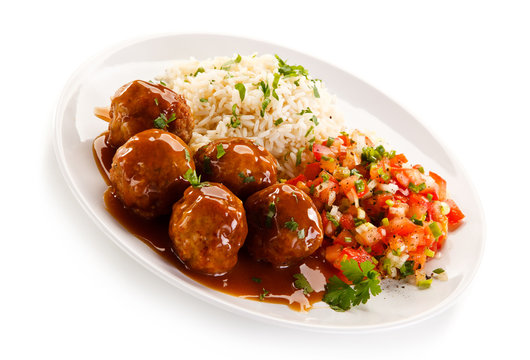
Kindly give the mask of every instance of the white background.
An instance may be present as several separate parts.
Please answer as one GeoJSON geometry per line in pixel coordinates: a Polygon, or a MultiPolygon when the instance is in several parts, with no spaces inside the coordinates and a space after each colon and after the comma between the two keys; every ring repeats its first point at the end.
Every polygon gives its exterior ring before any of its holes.
{"type": "Polygon", "coordinates": [[[528,124],[530,117],[530,11],[520,2],[454,2],[400,1],[379,2],[287,1],[168,1],[134,2],[89,1],[81,5],[73,1],[9,2],[3,3],[0,25],[1,47],[0,87],[2,135],[0,141],[1,171],[0,224],[0,359],[148,358],[179,357],[234,359],[309,358],[431,358],[502,356],[507,359],[527,357],[529,313],[528,306],[529,201],[528,124]],[[332,335],[289,329],[247,319],[219,309],[185,294],[150,273],[118,249],[86,216],[61,178],[52,147],[52,114],[61,89],[72,72],[87,59],[118,42],[139,36],[167,32],[200,32],[238,35],[269,41],[316,56],[349,71],[379,89],[415,114],[461,159],[480,193],[487,220],[487,243],[482,265],[472,284],[454,306],[434,318],[401,329],[361,335],[332,335]]]}

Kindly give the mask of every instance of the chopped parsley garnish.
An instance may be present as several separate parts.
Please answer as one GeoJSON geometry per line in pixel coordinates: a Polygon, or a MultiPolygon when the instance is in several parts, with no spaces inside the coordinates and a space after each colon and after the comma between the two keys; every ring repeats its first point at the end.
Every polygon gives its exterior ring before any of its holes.
{"type": "Polygon", "coordinates": [[[189,182],[193,187],[201,187],[205,185],[201,184],[200,178],[200,174],[199,177],[194,169],[193,171],[190,167],[183,176],[183,178],[189,182]]]}
{"type": "Polygon", "coordinates": [[[232,109],[232,115],[231,117],[229,126],[233,128],[237,128],[241,123],[240,121],[236,109],[237,111],[237,105],[235,104],[233,104],[232,109]]]}
{"type": "Polygon", "coordinates": [[[446,271],[442,268],[436,268],[438,269],[434,269],[433,272],[433,273],[440,274],[444,273],[446,271]]]}
{"type": "Polygon", "coordinates": [[[164,86],[168,86],[167,85],[164,81],[160,80],[159,83],[164,86]]]}
{"type": "Polygon", "coordinates": [[[424,172],[425,172],[423,167],[421,166],[420,165],[417,169],[421,172],[420,173],[424,174],[424,172]]]}
{"type": "Polygon", "coordinates": [[[330,157],[323,155],[321,157],[322,160],[327,161],[333,161],[334,159],[330,157]]]}
{"type": "Polygon", "coordinates": [[[309,191],[310,195],[313,195],[315,191],[315,186],[316,185],[312,184],[311,183],[310,192],[309,191]]]}
{"type": "Polygon", "coordinates": [[[429,192],[426,196],[429,201],[432,201],[433,199],[433,195],[430,193],[429,192]]]}
{"type": "Polygon", "coordinates": [[[202,103],[208,102],[208,99],[204,98],[200,98],[200,102],[204,102],[202,103]]]}
{"type": "Polygon", "coordinates": [[[285,77],[289,77],[302,76],[307,77],[308,73],[308,72],[303,66],[299,65],[289,65],[277,55],[275,55],[275,56],[278,61],[278,72],[285,77]]]}
{"type": "Polygon", "coordinates": [[[218,158],[216,159],[219,159],[227,153],[225,151],[222,144],[218,144],[216,147],[217,153],[216,157],[218,158]]]}
{"type": "Polygon", "coordinates": [[[261,283],[262,281],[262,279],[261,278],[253,277],[252,276],[252,281],[256,283],[261,283]]]}
{"type": "Polygon", "coordinates": [[[410,220],[416,225],[421,226],[423,226],[423,221],[420,219],[418,219],[414,216],[416,215],[413,215],[410,220]]]}
{"type": "Polygon", "coordinates": [[[263,93],[264,97],[264,98],[268,98],[270,95],[270,88],[268,84],[263,81],[260,81],[259,86],[263,93]]]}
{"type": "Polygon", "coordinates": [[[277,126],[281,124],[284,120],[282,118],[278,118],[278,119],[274,121],[274,125],[277,126]]]}
{"type": "Polygon", "coordinates": [[[314,83],[313,90],[314,95],[316,98],[320,98],[320,95],[317,88],[315,84],[314,83]]]}
{"type": "Polygon", "coordinates": [[[274,216],[276,213],[276,205],[274,202],[270,202],[269,205],[268,210],[265,221],[265,224],[267,228],[270,228],[272,224],[272,220],[274,216]]]}
{"type": "Polygon", "coordinates": [[[290,221],[285,222],[284,227],[290,230],[291,231],[297,231],[298,227],[298,223],[294,221],[294,219],[292,216],[290,221]]]}
{"type": "Polygon", "coordinates": [[[414,261],[408,260],[403,264],[399,270],[402,277],[404,277],[415,274],[414,273],[414,261]]]}
{"type": "Polygon", "coordinates": [[[307,279],[302,273],[297,273],[299,274],[294,274],[293,277],[295,278],[294,285],[297,289],[301,289],[306,296],[314,291],[307,279]]]}
{"type": "Polygon", "coordinates": [[[294,84],[297,86],[301,85],[299,84],[299,80],[301,79],[298,79],[294,81],[294,84]]]}
{"type": "Polygon", "coordinates": [[[272,85],[272,95],[275,99],[279,101],[279,98],[276,92],[277,86],[278,88],[278,83],[281,75],[279,73],[275,73],[274,75],[274,79],[272,85]]]}
{"type": "Polygon", "coordinates": [[[263,287],[262,292],[259,296],[259,300],[262,301],[264,300],[266,296],[270,294],[270,292],[264,288],[263,287]]]}
{"type": "Polygon", "coordinates": [[[330,212],[326,212],[326,217],[334,226],[338,227],[340,225],[338,220],[332,215],[331,214],[330,212]]]}
{"type": "Polygon", "coordinates": [[[306,137],[314,130],[314,126],[311,126],[306,133],[305,136],[306,137]]]}
{"type": "Polygon", "coordinates": [[[163,129],[170,123],[175,120],[176,120],[176,114],[174,113],[172,113],[169,119],[168,119],[164,113],[161,113],[159,117],[157,117],[154,121],[154,127],[159,129],[163,129]]]}
{"type": "Polygon", "coordinates": [[[205,71],[205,70],[203,67],[199,67],[193,75],[195,77],[200,73],[204,73],[205,71]]]}
{"type": "Polygon", "coordinates": [[[424,183],[418,184],[420,185],[415,185],[411,182],[410,184],[409,182],[408,188],[415,193],[418,193],[426,189],[426,184],[424,183]]]}
{"type": "Polygon", "coordinates": [[[331,277],[326,285],[326,292],[323,299],[334,311],[346,311],[353,307],[362,303],[364,304],[369,300],[371,296],[375,296],[381,293],[380,282],[379,278],[380,274],[374,270],[375,266],[369,261],[365,261],[360,264],[352,258],[341,262],[341,269],[345,277],[352,282],[353,288],[335,275],[331,277]]]}
{"type": "Polygon", "coordinates": [[[310,122],[311,120],[315,125],[316,126],[320,125],[319,124],[317,117],[314,115],[310,118],[310,122]]]}
{"type": "Polygon", "coordinates": [[[246,88],[245,88],[244,84],[240,83],[236,83],[235,86],[236,90],[238,90],[240,97],[241,101],[243,101],[245,97],[246,92],[246,88]]]}
{"type": "Polygon", "coordinates": [[[330,176],[327,172],[323,172],[321,175],[321,176],[323,180],[323,182],[327,182],[329,180],[330,176]]]}
{"type": "Polygon", "coordinates": [[[304,150],[304,148],[299,148],[296,155],[296,166],[297,166],[301,164],[302,159],[301,157],[304,150]]]}
{"type": "Polygon", "coordinates": [[[205,155],[203,159],[203,168],[205,173],[209,175],[210,174],[212,173],[211,165],[211,161],[210,157],[209,157],[205,155]]]}
{"type": "Polygon", "coordinates": [[[305,237],[305,229],[302,229],[298,231],[297,234],[299,239],[304,239],[305,237]]]}
{"type": "Polygon", "coordinates": [[[220,69],[223,70],[228,71],[233,63],[234,64],[241,62],[241,56],[238,54],[236,58],[232,60],[230,60],[223,64],[220,69]]]}
{"type": "Polygon", "coordinates": [[[254,177],[255,176],[247,176],[242,172],[240,172],[239,175],[240,178],[242,178],[243,183],[249,183],[254,182],[256,181],[254,177]]]}
{"type": "Polygon", "coordinates": [[[262,106],[260,112],[261,117],[264,117],[265,111],[268,106],[269,105],[271,100],[268,98],[267,98],[262,102],[262,106]]]}
{"type": "Polygon", "coordinates": [[[157,106],[159,105],[158,100],[157,98],[154,98],[154,101],[157,106]]]}
{"type": "Polygon", "coordinates": [[[306,109],[302,110],[299,114],[299,115],[303,115],[307,113],[312,113],[311,109],[308,107],[306,109]]]}
{"type": "Polygon", "coordinates": [[[185,152],[185,158],[188,163],[191,159],[190,154],[188,150],[188,149],[185,148],[184,150],[185,152]]]}

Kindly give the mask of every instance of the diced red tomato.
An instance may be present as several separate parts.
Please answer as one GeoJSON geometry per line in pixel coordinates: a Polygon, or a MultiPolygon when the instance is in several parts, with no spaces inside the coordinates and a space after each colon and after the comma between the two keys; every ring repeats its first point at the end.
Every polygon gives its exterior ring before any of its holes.
{"type": "Polygon", "coordinates": [[[319,174],[321,172],[321,168],[319,163],[317,162],[313,162],[315,163],[308,164],[306,167],[304,174],[307,180],[314,180],[319,174]]]}
{"type": "Polygon", "coordinates": [[[344,146],[350,146],[350,141],[348,137],[343,135],[341,135],[337,137],[340,138],[343,142],[344,146]]]}
{"type": "Polygon", "coordinates": [[[342,245],[351,247],[352,246],[356,244],[354,241],[354,235],[349,231],[345,229],[344,228],[334,239],[334,244],[338,243],[342,245]]]}
{"type": "Polygon", "coordinates": [[[345,260],[349,260],[352,259],[356,261],[360,264],[366,261],[372,261],[372,256],[369,254],[361,247],[357,249],[354,249],[350,247],[344,247],[341,252],[340,255],[333,265],[340,270],[340,263],[345,260]]]}
{"type": "Polygon", "coordinates": [[[389,162],[390,166],[395,167],[402,167],[403,164],[408,162],[408,161],[404,154],[398,154],[393,157],[394,158],[389,159],[389,162]]]}
{"type": "Polygon", "coordinates": [[[286,184],[295,185],[299,182],[305,182],[307,181],[306,177],[302,174],[298,176],[287,181],[286,184]]]}
{"type": "Polygon", "coordinates": [[[318,144],[313,144],[313,153],[315,157],[316,160],[319,161],[321,160],[322,156],[334,157],[334,154],[330,148],[324,145],[318,144]]]}
{"type": "Polygon", "coordinates": [[[437,186],[437,192],[436,190],[437,199],[444,201],[446,198],[446,181],[441,177],[440,176],[433,172],[429,172],[429,176],[431,176],[435,182],[437,186]]]}
{"type": "Polygon", "coordinates": [[[394,234],[398,235],[403,236],[407,235],[414,231],[417,227],[412,221],[405,217],[395,217],[389,221],[389,225],[385,227],[389,236],[394,234]]]}
{"type": "Polygon", "coordinates": [[[465,216],[453,200],[449,199],[446,199],[445,202],[449,205],[450,209],[450,211],[448,215],[447,216],[449,223],[449,224],[454,225],[458,224],[465,216]]]}
{"type": "Polygon", "coordinates": [[[339,222],[343,229],[352,230],[355,228],[355,224],[353,215],[349,213],[343,213],[341,217],[339,221],[339,222]]]}
{"type": "Polygon", "coordinates": [[[406,215],[410,218],[414,217],[417,219],[422,219],[424,215],[426,215],[429,208],[429,203],[426,198],[419,194],[411,193],[408,202],[409,208],[406,215]]]}

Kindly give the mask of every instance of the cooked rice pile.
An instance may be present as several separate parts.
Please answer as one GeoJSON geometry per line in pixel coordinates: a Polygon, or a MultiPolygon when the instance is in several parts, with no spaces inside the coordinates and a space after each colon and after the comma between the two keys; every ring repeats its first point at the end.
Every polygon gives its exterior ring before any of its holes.
{"type": "Polygon", "coordinates": [[[313,80],[302,66],[288,65],[272,55],[254,56],[242,56],[236,55],[232,58],[220,57],[203,61],[194,60],[180,61],[166,71],[160,79],[176,92],[185,96],[195,116],[196,124],[190,145],[194,151],[213,140],[228,137],[248,137],[268,150],[278,159],[280,175],[291,177],[297,174],[297,153],[311,141],[322,141],[331,135],[337,134],[343,129],[343,117],[335,110],[335,97],[330,95],[320,80],[313,80]],[[242,102],[243,90],[244,86],[244,98],[242,102]]]}

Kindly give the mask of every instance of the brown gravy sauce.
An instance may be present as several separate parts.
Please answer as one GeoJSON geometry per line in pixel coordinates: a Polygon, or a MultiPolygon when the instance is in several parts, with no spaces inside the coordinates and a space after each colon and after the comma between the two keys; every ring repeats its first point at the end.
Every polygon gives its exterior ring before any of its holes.
{"type": "MultiPolygon", "coordinates": [[[[140,217],[130,211],[122,205],[121,201],[114,196],[110,186],[103,195],[106,208],[113,217],[132,234],[138,238],[166,260],[188,276],[201,284],[227,294],[235,296],[264,302],[288,305],[292,310],[303,311],[310,309],[313,304],[321,300],[324,293],[326,281],[334,272],[332,266],[327,263],[319,251],[307,258],[300,264],[281,269],[273,267],[266,263],[255,261],[249,256],[244,247],[240,251],[237,265],[227,274],[220,276],[213,276],[196,273],[187,268],[173,251],[168,233],[169,216],[148,220],[140,217]],[[307,295],[301,290],[294,286],[294,275],[301,273],[305,276],[314,291],[307,295]]],[[[108,133],[106,132],[96,138],[93,143],[93,155],[102,177],[109,186],[109,172],[115,150],[107,145],[105,139],[108,133]]]]}

